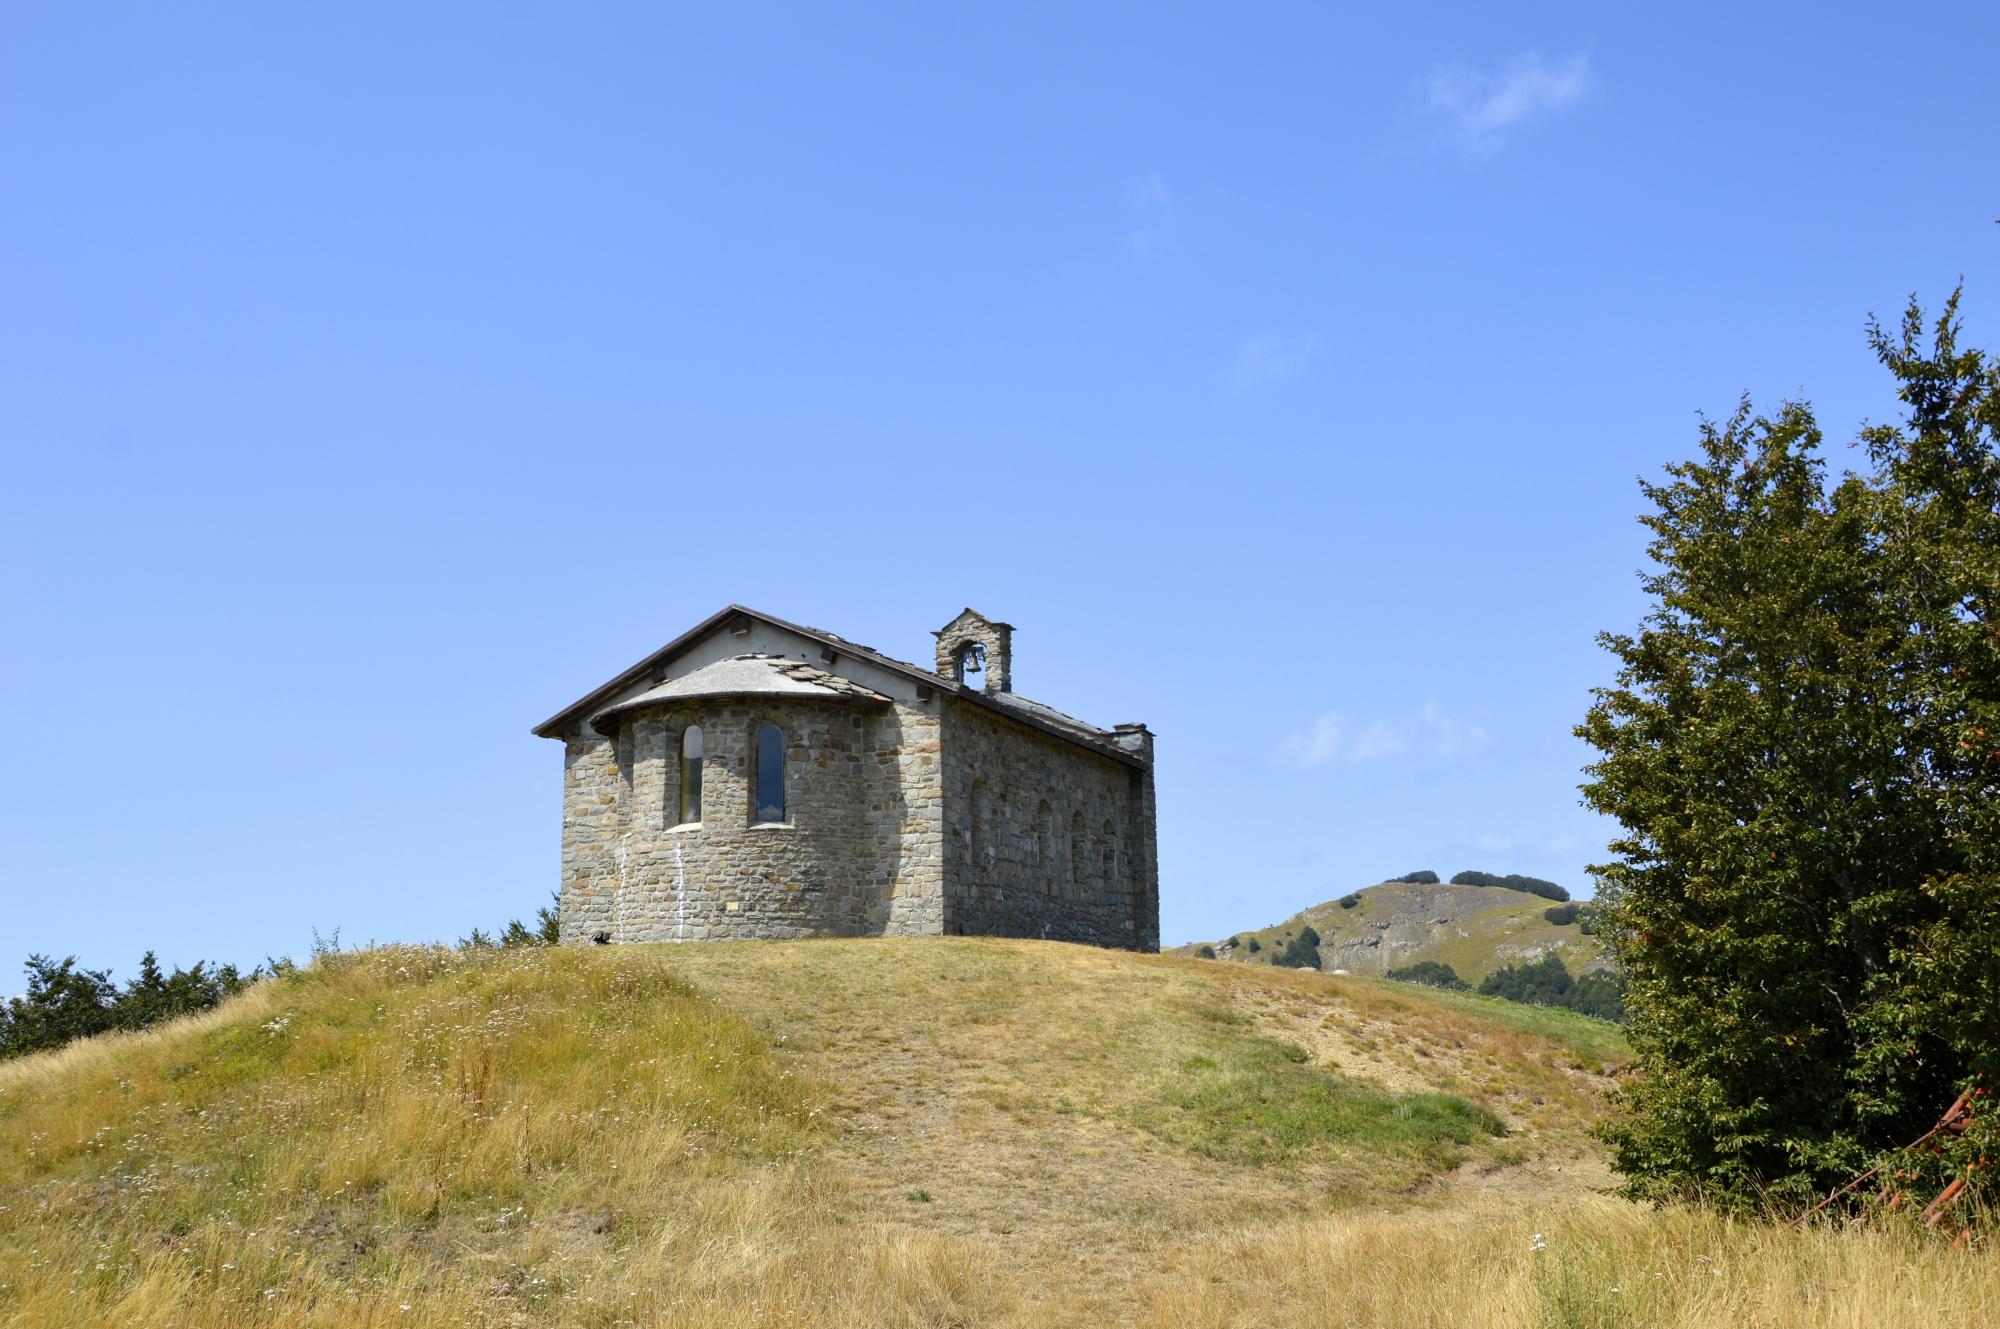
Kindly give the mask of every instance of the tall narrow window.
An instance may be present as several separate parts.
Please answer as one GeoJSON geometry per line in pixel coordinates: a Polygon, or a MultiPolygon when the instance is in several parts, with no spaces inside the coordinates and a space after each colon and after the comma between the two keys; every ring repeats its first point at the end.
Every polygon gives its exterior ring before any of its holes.
{"type": "Polygon", "coordinates": [[[619,778],[617,792],[620,820],[630,815],[632,804],[635,744],[632,724],[622,722],[618,727],[614,745],[614,755],[619,778]]]}
{"type": "Polygon", "coordinates": [[[1118,858],[1118,841],[1116,828],[1110,820],[1103,822],[1102,871],[1102,882],[1101,891],[1106,895],[1116,894],[1122,890],[1118,858]]]}
{"type": "Polygon", "coordinates": [[[696,725],[688,725],[684,731],[681,743],[679,820],[683,825],[701,822],[701,799],[703,742],[701,728],[696,725]]]}
{"type": "Polygon", "coordinates": [[[1043,895],[1052,895],[1056,893],[1055,837],[1051,804],[1045,799],[1039,803],[1033,820],[1035,865],[1037,872],[1036,889],[1043,895]]]}
{"type": "Polygon", "coordinates": [[[755,821],[759,823],[783,823],[786,819],[785,776],[785,740],[782,731],[775,725],[765,724],[758,729],[756,748],[755,821]]]}
{"type": "Polygon", "coordinates": [[[969,864],[974,874],[983,873],[988,866],[991,855],[989,831],[986,824],[988,815],[986,783],[982,777],[974,777],[970,791],[969,824],[967,838],[969,864]]]}

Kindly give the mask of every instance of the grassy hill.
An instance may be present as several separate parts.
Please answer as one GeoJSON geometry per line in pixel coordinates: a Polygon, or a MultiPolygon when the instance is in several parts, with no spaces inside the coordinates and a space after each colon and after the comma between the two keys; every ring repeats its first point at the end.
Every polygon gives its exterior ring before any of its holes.
{"type": "MultiPolygon", "coordinates": [[[[1268,965],[1307,924],[1320,936],[1321,968],[1371,976],[1426,960],[1449,964],[1463,978],[1473,984],[1503,966],[1531,961],[1554,951],[1573,975],[1611,966],[1606,951],[1596,937],[1584,935],[1577,923],[1555,924],[1544,917],[1554,901],[1510,888],[1385,882],[1345,897],[1359,902],[1346,908],[1337,899],[1314,905],[1271,927],[1246,931],[1211,943],[1220,959],[1268,965]]],[[[1191,955],[1202,943],[1190,943],[1176,952],[1191,955]]]]}
{"type": "MultiPolygon", "coordinates": [[[[1801,1325],[1820,1297],[1859,1296],[1844,1323],[1876,1324],[1857,1278],[1887,1258],[1863,1237],[1803,1233],[1748,1242],[1714,1219],[1657,1215],[1593,1194],[1606,1175],[1586,1136],[1624,1049],[1613,1028],[1561,1012],[1368,981],[1023,941],[916,939],[481,952],[391,948],[324,959],[296,977],[261,983],[214,1012],[143,1035],[116,1035],[0,1066],[0,1326],[278,1326],[1166,1325],[1715,1324],[1717,1260],[1801,1325]]],[[[2000,1306],[2000,1276],[1965,1252],[1894,1248],[1916,1281],[1883,1290],[1898,1312],[2000,1306]]]]}

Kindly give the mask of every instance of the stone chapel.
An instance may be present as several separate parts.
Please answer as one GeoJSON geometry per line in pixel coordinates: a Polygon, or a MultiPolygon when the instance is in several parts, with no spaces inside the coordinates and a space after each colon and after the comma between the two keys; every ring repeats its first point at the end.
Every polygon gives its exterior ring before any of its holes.
{"type": "Polygon", "coordinates": [[[1013,692],[1012,627],[967,609],[936,633],[935,669],[908,664],[837,636],[732,604],[537,726],[533,733],[565,743],[559,918],[564,943],[925,934],[1033,937],[1153,951],[1159,942],[1153,735],[1137,722],[1102,730],[1013,692]]]}

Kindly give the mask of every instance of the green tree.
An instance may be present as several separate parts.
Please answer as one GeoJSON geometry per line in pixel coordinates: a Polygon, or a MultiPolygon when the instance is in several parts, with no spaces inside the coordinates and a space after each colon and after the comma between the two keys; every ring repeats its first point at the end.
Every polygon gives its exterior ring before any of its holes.
{"type": "MultiPolygon", "coordinates": [[[[1862,432],[1891,521],[1883,539],[1910,624],[1897,665],[1908,694],[1902,709],[1911,716],[1906,744],[1934,825],[1935,842],[1922,883],[1857,1022],[1863,1036],[1853,1078],[1866,1109],[1918,1121],[1947,1078],[1985,1088],[1987,1111],[2000,1084],[2000,602],[2000,359],[1960,347],[1959,294],[1955,293],[1926,335],[1923,312],[1912,300],[1895,335],[1871,322],[1870,345],[1894,377],[1907,414],[1904,423],[1862,432]]],[[[1994,1199],[1990,1172],[1974,1177],[1994,1199]]]]}
{"type": "Polygon", "coordinates": [[[1601,932],[1628,977],[1628,1030],[1641,1070],[1610,1133],[1618,1166],[1636,1195],[1801,1200],[1863,1168],[1875,1153],[1918,1134],[1950,1101],[1994,1027],[1994,1007],[1918,995],[1925,964],[1992,971],[1992,949],[1941,944],[1977,921],[1995,879],[1994,749],[1975,722],[1995,693],[1988,611],[1993,590],[1994,366],[1957,352],[1955,296],[1928,355],[1916,349],[1921,320],[1913,306],[1899,342],[1872,333],[1912,412],[1907,428],[1867,431],[1874,475],[1827,477],[1817,422],[1803,403],[1702,428],[1700,454],[1647,485],[1651,607],[1637,634],[1600,637],[1620,666],[1577,732],[1598,751],[1584,788],[1587,803],[1621,823],[1614,862],[1598,867],[1601,932]]]}
{"type": "Polygon", "coordinates": [[[111,971],[79,969],[74,956],[57,963],[37,954],[27,960],[28,990],[0,1007],[0,1059],[59,1047],[72,1040],[114,1030],[142,1030],[166,1020],[208,1009],[257,978],[261,970],[244,977],[231,965],[212,966],[198,961],[190,968],[164,972],[150,950],[142,958],[139,974],[121,991],[111,979],[111,971]]]}
{"type": "Polygon", "coordinates": [[[1496,996],[1519,1002],[1546,1005],[1562,1005],[1564,996],[1570,991],[1572,979],[1559,955],[1551,952],[1537,960],[1520,966],[1508,965],[1495,971],[1482,980],[1477,990],[1480,995],[1496,996]]]}
{"type": "Polygon", "coordinates": [[[107,971],[93,971],[77,967],[74,955],[56,963],[36,954],[25,963],[28,985],[25,994],[11,998],[0,1016],[0,1058],[58,1047],[73,1039],[94,1035],[116,1027],[114,1006],[118,992],[107,971]]]}
{"type": "Polygon", "coordinates": [[[1319,935],[1310,925],[1304,925],[1297,936],[1290,938],[1281,950],[1274,953],[1272,963],[1289,967],[1304,967],[1316,969],[1320,968],[1319,935]]]}
{"type": "Polygon", "coordinates": [[[1389,979],[1459,991],[1469,990],[1469,985],[1459,976],[1451,965],[1436,961],[1419,961],[1408,966],[1388,969],[1384,976],[1389,979]]]}
{"type": "Polygon", "coordinates": [[[1560,902],[1570,899],[1567,890],[1556,883],[1547,880],[1519,874],[1500,875],[1477,870],[1465,870],[1451,877],[1451,884],[1484,887],[1501,887],[1518,890],[1560,902]]]}
{"type": "Polygon", "coordinates": [[[1572,977],[1559,955],[1551,952],[1528,964],[1505,966],[1488,975],[1477,988],[1479,994],[1529,1004],[1553,1006],[1616,1022],[1624,1021],[1625,981],[1619,974],[1592,972],[1572,977]]]}
{"type": "MultiPolygon", "coordinates": [[[[496,935],[485,933],[482,929],[474,928],[468,937],[459,938],[459,948],[471,950],[532,948],[559,944],[559,920],[556,908],[544,906],[537,909],[535,926],[529,927],[517,918],[509,920],[496,935]]],[[[559,908],[560,892],[555,892],[551,897],[559,908]]]]}
{"type": "Polygon", "coordinates": [[[114,1026],[125,1029],[144,1029],[166,1020],[212,1008],[224,998],[242,989],[247,981],[232,965],[212,967],[199,960],[189,969],[176,968],[170,975],[162,971],[153,952],[149,951],[142,957],[139,973],[116,998],[113,1008],[114,1026]]]}
{"type": "Polygon", "coordinates": [[[1600,972],[1589,972],[1577,976],[1559,1003],[1564,1008],[1611,1022],[1623,1023],[1625,1016],[1625,983],[1622,976],[1600,972]]]}

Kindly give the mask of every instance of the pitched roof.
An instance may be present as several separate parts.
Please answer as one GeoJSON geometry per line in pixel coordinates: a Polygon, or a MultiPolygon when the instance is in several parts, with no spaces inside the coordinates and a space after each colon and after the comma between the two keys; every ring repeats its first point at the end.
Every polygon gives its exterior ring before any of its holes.
{"type": "Polygon", "coordinates": [[[605,723],[630,710],[684,699],[747,696],[811,697],[888,705],[890,699],[872,690],[796,659],[763,653],[749,653],[708,664],[684,676],[670,680],[591,715],[589,723],[601,733],[608,732],[605,723]]]}
{"type": "MultiPolygon", "coordinates": [[[[1013,693],[987,694],[821,629],[794,623],[733,603],[693,627],[648,656],[535,727],[532,732],[541,737],[560,738],[565,727],[580,716],[598,719],[606,702],[650,676],[657,685],[667,686],[656,672],[738,616],[750,618],[820,643],[824,646],[980,706],[1128,765],[1145,767],[1145,759],[1119,745],[1113,734],[1013,693]]],[[[690,679],[706,671],[697,669],[690,679]]]]}

